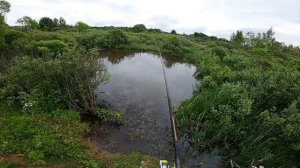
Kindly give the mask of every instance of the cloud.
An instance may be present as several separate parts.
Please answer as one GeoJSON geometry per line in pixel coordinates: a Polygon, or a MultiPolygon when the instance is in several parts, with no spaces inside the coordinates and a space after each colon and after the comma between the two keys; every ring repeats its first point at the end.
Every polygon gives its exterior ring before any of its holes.
{"type": "Polygon", "coordinates": [[[12,5],[11,11],[8,15],[8,23],[14,25],[17,19],[23,16],[28,15],[37,20],[44,16],[55,17],[63,16],[69,24],[75,24],[78,20],[83,21],[93,26],[102,26],[106,25],[121,26],[132,26],[139,23],[142,23],[151,28],[158,28],[167,31],[174,29],[178,32],[183,33],[203,32],[209,35],[214,35],[226,38],[230,37],[231,33],[237,30],[250,30],[256,32],[267,29],[271,27],[276,31],[276,37],[281,40],[287,43],[300,44],[299,32],[300,20],[299,0],[291,0],[287,1],[277,0],[250,0],[246,1],[236,0],[187,0],[183,1],[165,0],[70,0],[28,0],[24,1],[18,0],[9,0],[12,5]]]}

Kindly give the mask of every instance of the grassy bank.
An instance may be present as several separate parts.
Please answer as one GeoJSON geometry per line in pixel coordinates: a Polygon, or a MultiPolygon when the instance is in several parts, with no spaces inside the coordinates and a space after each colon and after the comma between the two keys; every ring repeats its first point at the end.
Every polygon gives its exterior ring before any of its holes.
{"type": "Polygon", "coordinates": [[[25,114],[21,111],[16,111],[16,109],[10,107],[6,107],[2,103],[0,114],[0,126],[1,130],[0,135],[0,139],[1,143],[0,148],[0,167],[6,168],[19,167],[92,167],[98,168],[99,167],[113,167],[117,168],[126,167],[157,167],[158,160],[154,158],[143,156],[137,152],[128,155],[108,154],[99,154],[92,150],[91,142],[88,137],[89,126],[81,122],[78,112],[70,110],[66,111],[60,110],[54,111],[47,114],[42,113],[32,114],[25,114]]]}

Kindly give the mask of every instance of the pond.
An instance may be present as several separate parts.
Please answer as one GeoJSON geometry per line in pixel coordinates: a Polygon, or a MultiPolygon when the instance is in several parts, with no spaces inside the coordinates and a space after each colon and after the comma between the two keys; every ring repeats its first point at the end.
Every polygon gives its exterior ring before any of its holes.
{"type": "Polygon", "coordinates": [[[129,153],[133,151],[138,151],[144,154],[157,157],[163,159],[173,160],[174,156],[173,142],[171,131],[171,126],[162,67],[165,66],[166,76],[173,108],[178,108],[180,102],[188,98],[192,95],[196,81],[194,75],[196,68],[192,65],[177,57],[167,56],[161,57],[155,54],[144,52],[133,52],[118,50],[112,51],[104,51],[100,59],[104,62],[111,76],[108,83],[98,88],[97,93],[98,103],[103,106],[116,110],[124,112],[124,124],[118,128],[112,126],[96,123],[92,126],[94,147],[100,152],[117,153],[129,153]]]}

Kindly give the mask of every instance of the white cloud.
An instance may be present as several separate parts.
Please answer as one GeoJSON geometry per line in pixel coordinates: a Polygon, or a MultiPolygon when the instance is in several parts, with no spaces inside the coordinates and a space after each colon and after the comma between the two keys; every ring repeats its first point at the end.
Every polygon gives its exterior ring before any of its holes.
{"type": "Polygon", "coordinates": [[[23,16],[28,15],[37,20],[44,16],[53,17],[58,17],[63,16],[69,24],[73,24],[77,21],[84,21],[91,25],[98,26],[108,25],[121,26],[132,26],[139,23],[144,23],[147,27],[158,28],[167,31],[174,29],[182,33],[192,33],[195,31],[202,31],[207,34],[228,38],[232,32],[238,29],[245,30],[253,29],[254,31],[259,30],[266,30],[271,27],[276,31],[276,37],[281,40],[287,43],[292,43],[296,45],[300,45],[300,0],[294,0],[285,1],[279,0],[249,0],[245,1],[237,0],[166,0],[25,0],[8,0],[12,5],[11,11],[8,15],[8,23],[14,25],[17,19],[23,16]]]}

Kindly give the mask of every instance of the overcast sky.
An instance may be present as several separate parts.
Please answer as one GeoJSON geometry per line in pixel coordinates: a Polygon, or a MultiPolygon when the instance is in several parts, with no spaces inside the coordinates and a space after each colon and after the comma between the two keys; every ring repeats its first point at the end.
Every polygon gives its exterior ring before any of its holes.
{"type": "Polygon", "coordinates": [[[276,38],[289,44],[300,45],[300,0],[206,0],[109,0],[8,0],[12,6],[9,14],[7,20],[10,25],[15,25],[16,20],[23,16],[29,16],[38,20],[43,16],[47,16],[52,18],[63,16],[68,24],[74,24],[78,21],[83,21],[92,26],[132,26],[139,23],[145,24],[147,28],[158,28],[168,32],[174,29],[180,33],[185,33],[202,32],[209,35],[214,35],[220,37],[229,38],[232,32],[238,30],[257,32],[265,31],[269,28],[272,27],[276,33],[276,38]]]}

